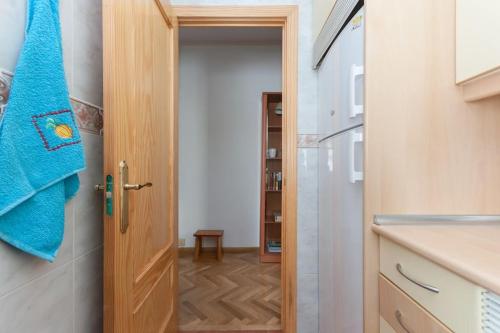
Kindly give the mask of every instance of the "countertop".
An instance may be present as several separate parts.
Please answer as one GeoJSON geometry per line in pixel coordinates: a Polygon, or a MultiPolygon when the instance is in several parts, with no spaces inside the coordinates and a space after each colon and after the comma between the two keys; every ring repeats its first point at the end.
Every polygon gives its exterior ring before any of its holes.
{"type": "Polygon", "coordinates": [[[415,224],[389,225],[373,225],[373,229],[376,233],[389,239],[415,252],[482,287],[500,295],[500,224],[482,224],[478,223],[460,224],[447,223],[437,224],[413,223],[415,224]]]}

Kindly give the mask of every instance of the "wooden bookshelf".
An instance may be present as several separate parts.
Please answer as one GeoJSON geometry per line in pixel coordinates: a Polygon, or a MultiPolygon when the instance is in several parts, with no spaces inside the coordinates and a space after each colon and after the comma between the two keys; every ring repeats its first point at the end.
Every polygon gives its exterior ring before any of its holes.
{"type": "Polygon", "coordinates": [[[262,98],[262,159],[261,182],[261,207],[260,230],[260,258],[261,262],[281,262],[281,252],[271,252],[268,245],[274,245],[281,244],[282,226],[282,221],[276,221],[275,215],[281,216],[282,206],[282,117],[275,112],[277,106],[282,100],[282,93],[263,93],[262,98]],[[269,156],[268,151],[271,147],[277,150],[276,156],[269,156]]]}

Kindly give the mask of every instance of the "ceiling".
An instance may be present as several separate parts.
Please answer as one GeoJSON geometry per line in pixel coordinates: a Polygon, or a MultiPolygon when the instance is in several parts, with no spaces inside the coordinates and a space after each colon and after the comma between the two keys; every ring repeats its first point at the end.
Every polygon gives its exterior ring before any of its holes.
{"type": "Polygon", "coordinates": [[[249,43],[256,43],[277,44],[281,43],[282,36],[281,28],[237,27],[181,27],[179,33],[179,39],[181,43],[191,43],[195,44],[200,43],[210,43],[231,44],[236,43],[240,44],[249,43]]]}

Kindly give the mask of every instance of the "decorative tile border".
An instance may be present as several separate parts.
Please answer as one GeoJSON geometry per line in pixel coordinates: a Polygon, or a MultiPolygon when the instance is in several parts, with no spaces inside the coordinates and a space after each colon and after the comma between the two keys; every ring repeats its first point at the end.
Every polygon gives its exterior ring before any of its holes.
{"type": "MultiPolygon", "coordinates": [[[[70,101],[74,112],[77,124],[79,129],[93,134],[102,135],[103,123],[103,109],[99,107],[86,102],[80,100],[74,97],[70,97],[70,101]]],[[[12,73],[5,70],[0,70],[0,75],[6,78],[10,81],[12,78],[12,73]]],[[[0,107],[0,119],[4,109],[0,107]]]]}
{"type": "Polygon", "coordinates": [[[91,104],[84,102],[72,97],[71,102],[75,115],[77,121],[78,127],[82,130],[93,134],[102,135],[103,123],[103,109],[91,104]]]}
{"type": "Polygon", "coordinates": [[[300,148],[318,148],[319,146],[319,135],[315,134],[298,134],[297,139],[297,147],[300,148]]]}

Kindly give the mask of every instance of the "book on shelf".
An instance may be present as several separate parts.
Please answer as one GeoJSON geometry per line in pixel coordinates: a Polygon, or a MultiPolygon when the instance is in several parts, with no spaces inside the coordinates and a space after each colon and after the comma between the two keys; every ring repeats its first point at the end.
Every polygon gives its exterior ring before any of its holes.
{"type": "Polygon", "coordinates": [[[281,241],[277,240],[268,240],[268,245],[273,246],[281,247],[281,241]]]}
{"type": "Polygon", "coordinates": [[[266,190],[269,191],[281,191],[282,189],[282,172],[280,171],[270,171],[266,168],[266,190]]]}
{"type": "Polygon", "coordinates": [[[274,212],[273,213],[273,218],[274,222],[282,222],[282,216],[280,211],[276,211],[274,212]]]}
{"type": "Polygon", "coordinates": [[[271,240],[267,242],[267,251],[271,253],[281,253],[281,241],[277,241],[271,240]]]}

